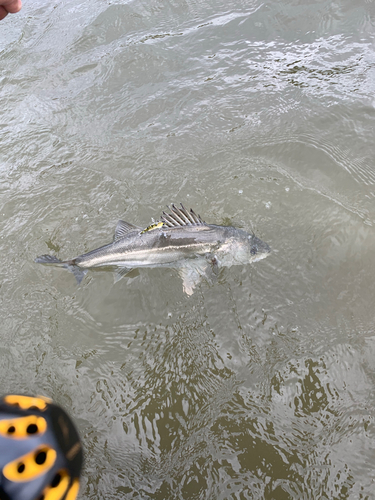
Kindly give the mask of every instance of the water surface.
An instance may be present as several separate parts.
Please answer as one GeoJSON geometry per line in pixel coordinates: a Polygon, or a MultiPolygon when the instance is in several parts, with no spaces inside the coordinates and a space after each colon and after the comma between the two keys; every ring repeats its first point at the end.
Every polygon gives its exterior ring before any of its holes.
{"type": "Polygon", "coordinates": [[[231,499],[372,498],[375,484],[375,376],[374,372],[375,210],[374,128],[375,124],[375,10],[373,1],[181,1],[34,1],[0,23],[1,94],[0,99],[0,231],[1,293],[0,364],[2,391],[46,394],[70,411],[83,437],[86,459],[80,498],[94,499],[231,499]],[[202,284],[190,298],[183,293],[181,279],[173,270],[141,270],[115,284],[111,273],[89,273],[79,288],[70,272],[34,265],[34,257],[48,252],[66,259],[111,241],[118,218],[145,227],[172,201],[194,208],[207,222],[234,225],[256,233],[274,249],[270,257],[254,265],[224,269],[215,285],[202,284]]]}

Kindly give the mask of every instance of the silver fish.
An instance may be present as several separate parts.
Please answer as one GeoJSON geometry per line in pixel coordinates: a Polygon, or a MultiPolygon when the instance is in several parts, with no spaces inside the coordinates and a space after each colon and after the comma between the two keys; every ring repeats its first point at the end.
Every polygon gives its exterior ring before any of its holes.
{"type": "Polygon", "coordinates": [[[220,267],[248,264],[265,258],[271,251],[269,245],[254,235],[230,226],[220,226],[206,223],[191,208],[189,212],[181,203],[180,209],[173,204],[170,213],[163,212],[161,219],[144,229],[120,220],[116,228],[113,242],[69,260],[63,261],[54,256],[44,255],[36,258],[35,262],[47,265],[61,266],[73,272],[79,284],[89,269],[112,266],[117,267],[116,280],[128,273],[132,269],[142,267],[170,267],[178,269],[183,281],[184,292],[190,296],[203,277],[209,282],[214,281],[220,267]]]}

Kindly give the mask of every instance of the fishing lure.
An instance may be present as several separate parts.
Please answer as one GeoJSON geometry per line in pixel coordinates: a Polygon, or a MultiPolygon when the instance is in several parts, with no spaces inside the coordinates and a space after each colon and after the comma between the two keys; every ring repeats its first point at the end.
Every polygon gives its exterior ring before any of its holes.
{"type": "Polygon", "coordinates": [[[16,395],[5,395],[0,400],[0,500],[76,500],[79,488],[79,479],[83,461],[83,453],[78,433],[69,417],[63,409],[53,403],[47,398],[16,395]]]}
{"type": "Polygon", "coordinates": [[[149,231],[155,230],[155,229],[163,227],[164,223],[162,222],[155,222],[157,223],[153,223],[140,232],[140,234],[142,234],[149,231]]]}

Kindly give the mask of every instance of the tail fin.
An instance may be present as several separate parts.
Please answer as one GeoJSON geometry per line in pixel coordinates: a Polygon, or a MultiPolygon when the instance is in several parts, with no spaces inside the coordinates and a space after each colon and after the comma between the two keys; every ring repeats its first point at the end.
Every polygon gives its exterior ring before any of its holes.
{"type": "Polygon", "coordinates": [[[36,258],[35,261],[37,263],[48,265],[63,265],[63,263],[61,260],[54,256],[48,255],[43,255],[36,258]]]}
{"type": "Polygon", "coordinates": [[[76,278],[77,284],[80,284],[88,271],[87,269],[81,269],[77,266],[75,265],[71,265],[67,264],[63,266],[65,267],[74,274],[75,278],[76,278]]]}
{"type": "Polygon", "coordinates": [[[75,277],[78,284],[80,284],[87,272],[87,269],[81,270],[78,266],[74,264],[74,261],[62,261],[55,256],[47,255],[43,255],[36,258],[34,262],[46,265],[53,265],[63,267],[67,269],[74,274],[75,277]]]}

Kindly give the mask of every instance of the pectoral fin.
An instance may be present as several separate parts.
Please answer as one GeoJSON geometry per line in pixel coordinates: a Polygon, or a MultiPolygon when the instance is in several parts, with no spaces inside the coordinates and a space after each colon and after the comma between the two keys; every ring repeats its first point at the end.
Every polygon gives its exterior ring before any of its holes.
{"type": "Polygon", "coordinates": [[[195,287],[199,284],[202,279],[206,280],[209,284],[213,284],[217,277],[217,275],[210,262],[206,260],[198,260],[200,261],[188,262],[184,262],[185,265],[178,270],[183,281],[183,289],[185,293],[189,296],[193,294],[195,287]]]}

